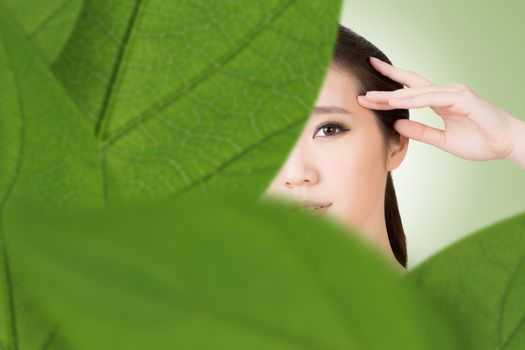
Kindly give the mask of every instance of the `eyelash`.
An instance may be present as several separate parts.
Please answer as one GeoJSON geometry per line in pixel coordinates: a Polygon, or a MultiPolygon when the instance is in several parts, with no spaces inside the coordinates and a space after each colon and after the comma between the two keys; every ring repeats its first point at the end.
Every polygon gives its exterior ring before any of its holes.
{"type": "Polygon", "coordinates": [[[327,126],[334,126],[340,129],[342,131],[334,133],[333,135],[321,136],[319,137],[327,137],[334,136],[338,134],[342,134],[350,129],[345,128],[343,124],[341,122],[334,120],[327,120],[329,121],[324,121],[318,124],[315,128],[314,138],[317,133],[323,128],[327,126]]]}

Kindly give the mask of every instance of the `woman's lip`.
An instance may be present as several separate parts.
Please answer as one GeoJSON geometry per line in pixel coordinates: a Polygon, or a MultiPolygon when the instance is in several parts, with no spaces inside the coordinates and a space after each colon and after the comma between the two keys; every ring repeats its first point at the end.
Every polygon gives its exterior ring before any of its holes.
{"type": "Polygon", "coordinates": [[[295,207],[294,210],[305,210],[319,212],[323,212],[327,210],[333,203],[327,203],[329,204],[312,205],[295,207]],[[314,209],[315,207],[319,207],[318,209],[314,209]]]}
{"type": "Polygon", "coordinates": [[[313,211],[320,212],[325,212],[332,204],[333,203],[329,203],[328,205],[323,206],[320,208],[316,210],[313,211]]]}

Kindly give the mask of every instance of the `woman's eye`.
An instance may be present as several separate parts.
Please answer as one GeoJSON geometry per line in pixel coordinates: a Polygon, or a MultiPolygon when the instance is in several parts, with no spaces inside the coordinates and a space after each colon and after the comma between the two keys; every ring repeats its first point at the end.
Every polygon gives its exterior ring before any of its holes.
{"type": "Polygon", "coordinates": [[[343,132],[347,130],[342,127],[342,126],[335,124],[327,124],[318,128],[315,134],[314,133],[314,138],[322,131],[324,135],[320,137],[332,136],[343,132]],[[340,130],[337,133],[336,130],[340,130]]]}

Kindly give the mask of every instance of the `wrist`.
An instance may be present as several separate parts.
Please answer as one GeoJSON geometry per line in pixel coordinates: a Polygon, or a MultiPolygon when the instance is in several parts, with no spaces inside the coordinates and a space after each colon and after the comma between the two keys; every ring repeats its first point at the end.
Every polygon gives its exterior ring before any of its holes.
{"type": "Polygon", "coordinates": [[[511,150],[505,159],[511,160],[525,169],[525,122],[521,120],[517,119],[513,119],[514,123],[512,129],[512,136],[513,141],[511,150]]]}

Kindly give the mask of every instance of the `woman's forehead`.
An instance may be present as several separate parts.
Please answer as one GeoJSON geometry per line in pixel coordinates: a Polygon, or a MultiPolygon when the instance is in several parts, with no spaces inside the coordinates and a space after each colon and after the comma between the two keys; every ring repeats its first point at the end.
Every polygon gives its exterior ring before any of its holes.
{"type": "Polygon", "coordinates": [[[334,65],[330,65],[324,80],[322,88],[344,87],[346,91],[356,92],[357,81],[354,75],[347,71],[334,65]]]}
{"type": "Polygon", "coordinates": [[[371,111],[361,106],[357,100],[357,79],[351,74],[341,69],[338,69],[331,65],[328,70],[316,102],[315,106],[334,106],[349,110],[352,114],[361,113],[371,113],[371,111]]]}

